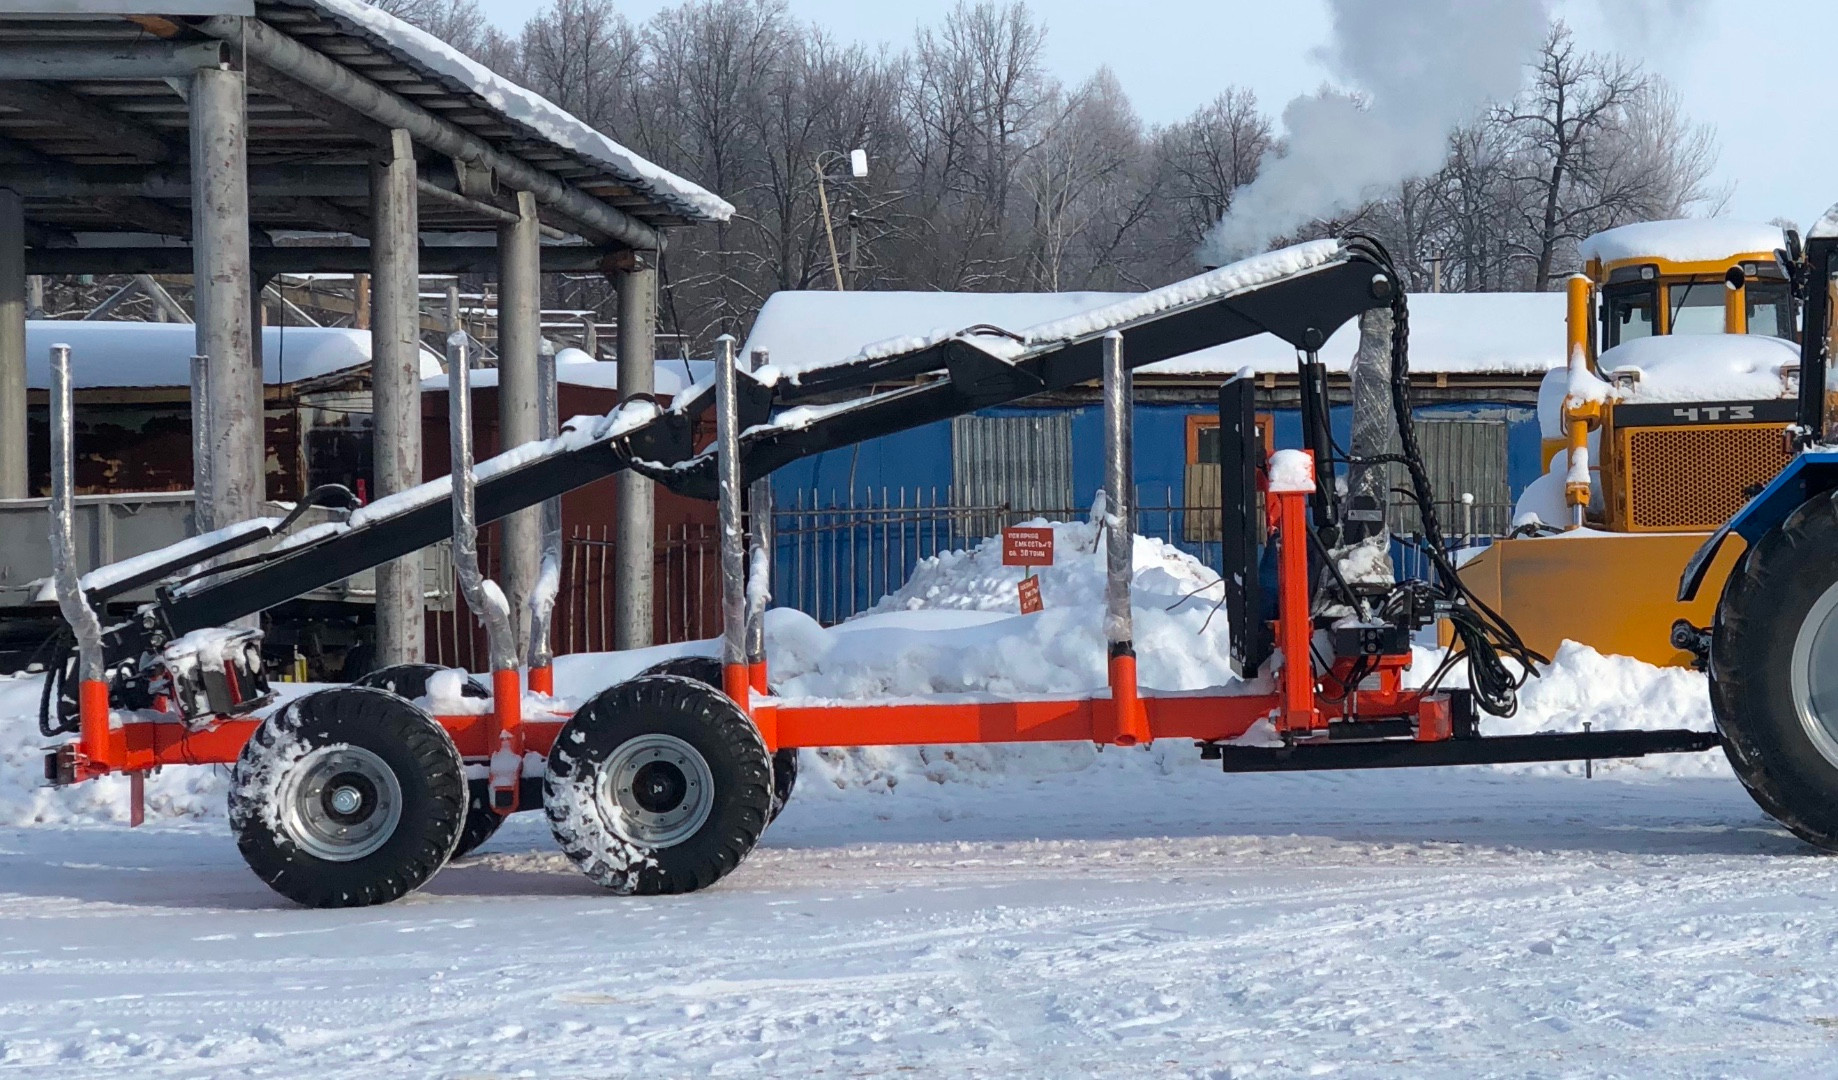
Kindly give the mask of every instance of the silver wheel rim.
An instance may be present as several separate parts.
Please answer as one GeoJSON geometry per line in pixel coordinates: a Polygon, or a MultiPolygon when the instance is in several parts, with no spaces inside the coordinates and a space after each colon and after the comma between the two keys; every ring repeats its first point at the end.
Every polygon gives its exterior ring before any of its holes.
{"type": "Polygon", "coordinates": [[[626,841],[654,848],[665,848],[683,842],[699,830],[712,813],[714,790],[712,771],[702,754],[682,739],[662,734],[647,734],[630,739],[616,749],[601,771],[598,800],[608,827],[626,841]]]}
{"type": "Polygon", "coordinates": [[[1809,739],[1828,763],[1838,767],[1838,584],[1834,584],[1815,602],[1802,623],[1794,644],[1790,668],[1791,686],[1796,713],[1809,739]]]}
{"type": "Polygon", "coordinates": [[[355,861],[375,852],[389,840],[400,822],[403,799],[400,783],[392,769],[374,752],[360,747],[340,745],[315,749],[293,765],[280,792],[279,820],[282,831],[297,847],[318,858],[334,862],[355,861]]]}

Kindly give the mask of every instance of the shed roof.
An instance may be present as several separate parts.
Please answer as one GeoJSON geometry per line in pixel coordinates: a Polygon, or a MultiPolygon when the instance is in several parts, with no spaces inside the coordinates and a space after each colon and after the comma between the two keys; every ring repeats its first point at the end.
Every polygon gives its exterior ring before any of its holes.
{"type": "MultiPolygon", "coordinates": [[[[793,377],[852,359],[873,343],[899,338],[930,339],[983,323],[1014,331],[1052,323],[1128,299],[1138,294],[1090,292],[1040,293],[788,292],[774,293],[763,307],[744,347],[748,354],[764,347],[777,370],[793,377]]],[[[1564,364],[1565,297],[1559,293],[1445,293],[1413,295],[1410,299],[1411,370],[1428,373],[1495,375],[1536,375],[1564,364]]],[[[1294,373],[1296,356],[1291,346],[1269,335],[1259,335],[1137,369],[1145,377],[1222,376],[1244,371],[1294,373]]],[[[1358,342],[1357,326],[1350,322],[1330,338],[1319,354],[1331,371],[1346,372],[1358,342]]]]}
{"type": "MultiPolygon", "coordinates": [[[[191,357],[196,351],[196,327],[190,324],[123,321],[27,320],[27,381],[30,388],[44,389],[49,385],[49,349],[57,343],[71,346],[72,383],[79,388],[122,387],[189,387],[191,357]]],[[[370,331],[328,327],[270,326],[263,329],[264,382],[271,385],[295,383],[367,365],[371,359],[370,331]]],[[[439,358],[423,347],[419,372],[424,378],[441,373],[439,358]]]]}
{"type": "MultiPolygon", "coordinates": [[[[223,25],[192,0],[145,0],[141,3],[42,0],[33,10],[0,12],[0,51],[22,59],[0,83],[0,170],[20,182],[34,247],[91,244],[95,234],[134,234],[181,237],[189,235],[189,122],[184,83],[140,68],[173,50],[220,51],[224,60],[240,64],[244,58],[202,28],[223,25]],[[39,56],[120,57],[119,76],[22,78],[39,56]],[[58,195],[55,182],[111,185],[107,194],[58,195]]],[[[249,28],[282,36],[574,190],[653,228],[727,218],[733,207],[706,190],[644,159],[542,97],[488,70],[432,36],[360,0],[254,0],[249,28]]],[[[288,233],[367,233],[367,171],[381,128],[330,98],[250,58],[247,107],[252,226],[284,244],[288,233]]],[[[494,230],[502,218],[480,213],[477,203],[509,205],[487,178],[465,177],[446,159],[433,153],[422,160],[423,179],[473,200],[422,198],[422,229],[464,232],[494,230]]],[[[544,220],[564,232],[580,232],[564,216],[545,205],[544,220]]]]}

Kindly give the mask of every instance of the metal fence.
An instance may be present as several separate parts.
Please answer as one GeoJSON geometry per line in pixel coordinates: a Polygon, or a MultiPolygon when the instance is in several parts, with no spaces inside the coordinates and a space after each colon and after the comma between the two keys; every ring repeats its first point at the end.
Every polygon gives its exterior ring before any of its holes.
{"type": "MultiPolygon", "coordinates": [[[[1005,527],[1035,518],[1062,521],[1086,519],[1089,508],[1017,509],[1004,504],[964,504],[948,489],[936,486],[851,493],[802,490],[782,498],[774,516],[773,604],[803,611],[828,626],[864,612],[905,585],[920,560],[971,547],[1005,527]]],[[[720,634],[718,530],[713,525],[668,525],[657,546],[654,631],[660,643],[707,639],[720,634]]],[[[564,540],[562,582],[552,628],[556,654],[606,651],[614,648],[615,543],[609,526],[576,526],[564,540]]],[[[1180,491],[1169,485],[1138,485],[1136,492],[1136,532],[1172,544],[1214,569],[1221,562],[1219,505],[1185,506],[1180,491]]],[[[457,594],[451,611],[430,611],[429,655],[433,662],[476,668],[487,661],[483,634],[457,594]]],[[[1456,500],[1438,504],[1438,517],[1452,546],[1485,546],[1509,527],[1511,506],[1456,500]]],[[[1418,534],[1398,532],[1393,541],[1394,562],[1401,577],[1427,578],[1432,570],[1418,534]]],[[[495,547],[482,541],[480,559],[488,575],[499,572],[495,547]]]]}

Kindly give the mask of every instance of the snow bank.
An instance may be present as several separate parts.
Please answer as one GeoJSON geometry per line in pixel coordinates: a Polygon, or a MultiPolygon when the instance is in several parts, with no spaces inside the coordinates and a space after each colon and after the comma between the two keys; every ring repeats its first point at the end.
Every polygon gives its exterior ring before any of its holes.
{"type": "Polygon", "coordinates": [[[1697,262],[1721,260],[1743,255],[1767,255],[1785,247],[1784,233],[1778,226],[1721,219],[1680,219],[1637,223],[1610,229],[1587,238],[1579,247],[1580,258],[1611,264],[1631,259],[1662,259],[1674,262],[1697,262]]]}
{"type": "MultiPolygon", "coordinates": [[[[580,349],[568,348],[557,353],[557,380],[564,385],[609,389],[618,388],[617,362],[596,361],[580,349]]],[[[712,373],[714,362],[705,360],[657,360],[654,371],[654,394],[661,398],[672,398],[712,373]]],[[[495,388],[498,383],[498,368],[483,368],[472,371],[470,383],[474,389],[495,388]]],[[[444,372],[423,378],[421,385],[422,392],[447,392],[448,378],[444,372]]]]}

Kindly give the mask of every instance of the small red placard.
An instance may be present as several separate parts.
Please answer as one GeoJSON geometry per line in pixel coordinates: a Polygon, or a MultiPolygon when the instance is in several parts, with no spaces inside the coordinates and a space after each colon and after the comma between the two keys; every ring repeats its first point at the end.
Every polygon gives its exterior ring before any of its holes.
{"type": "Polygon", "coordinates": [[[1004,530],[1002,550],[1004,566],[1051,566],[1054,561],[1054,533],[1051,527],[1012,527],[1004,530]]]}
{"type": "Polygon", "coordinates": [[[1028,576],[1019,582],[1018,587],[1021,613],[1025,615],[1042,611],[1044,606],[1041,595],[1038,576],[1028,576]]]}

